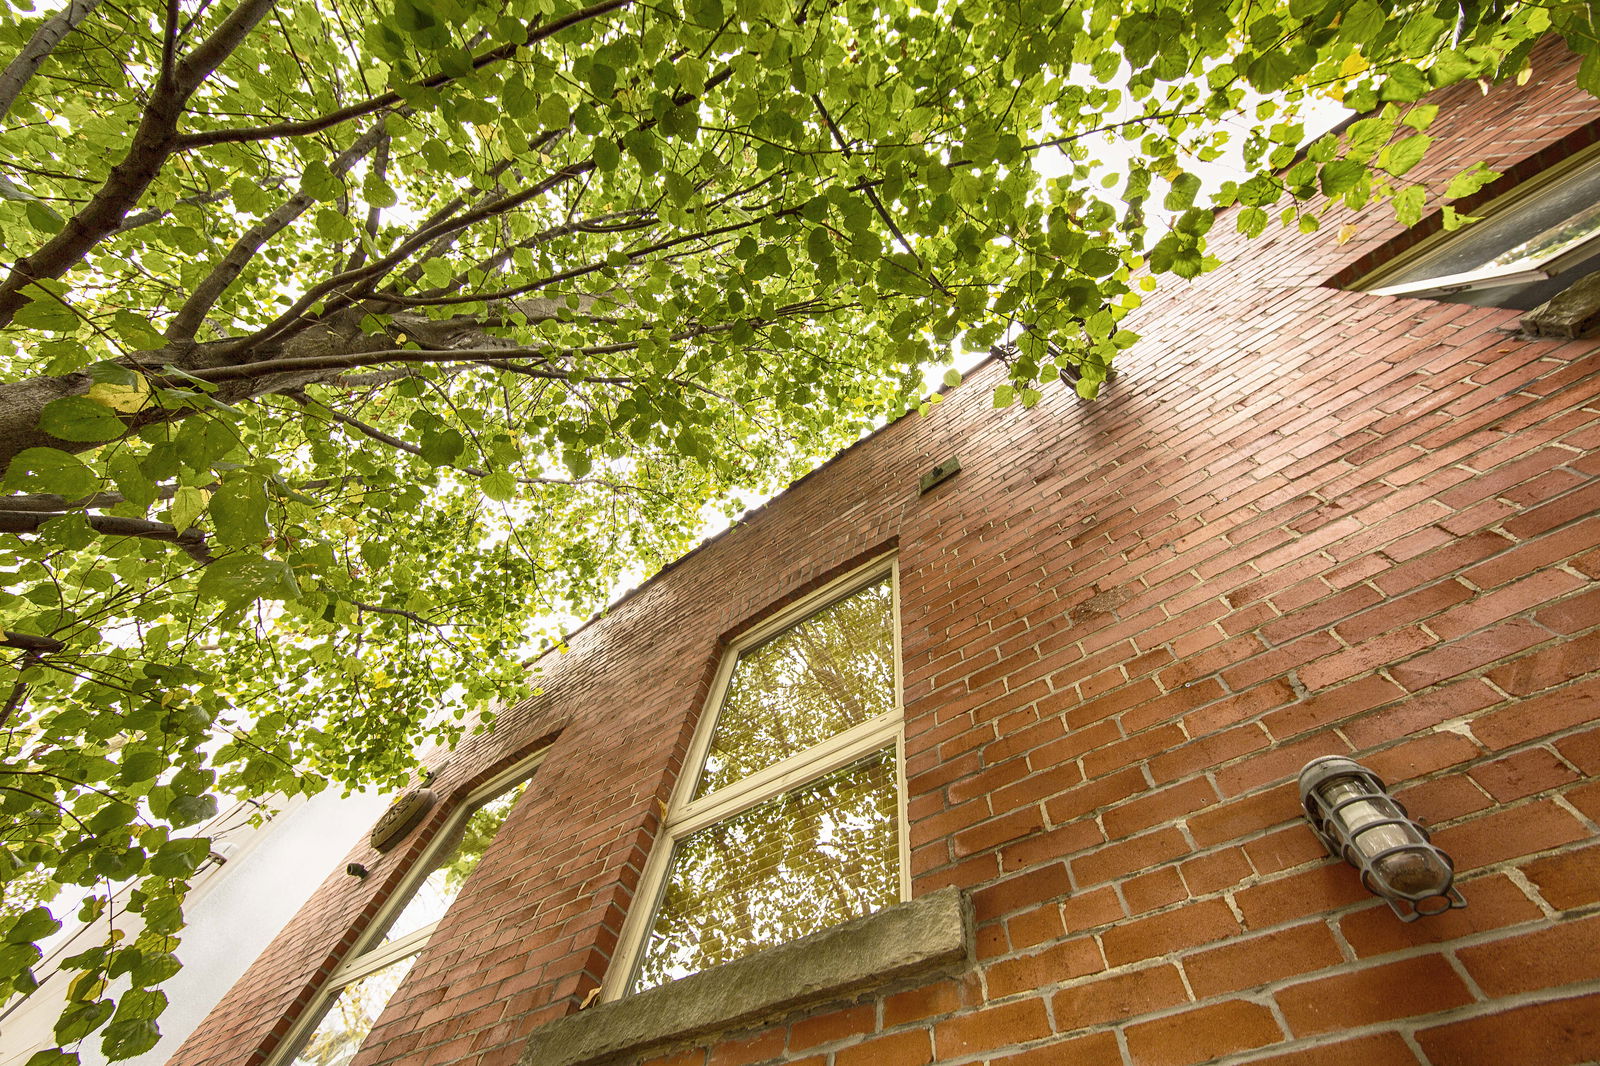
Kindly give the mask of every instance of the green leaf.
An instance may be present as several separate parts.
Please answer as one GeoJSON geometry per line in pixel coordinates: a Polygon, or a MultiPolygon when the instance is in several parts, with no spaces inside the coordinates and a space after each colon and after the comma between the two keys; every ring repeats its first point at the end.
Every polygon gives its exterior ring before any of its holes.
{"type": "Polygon", "coordinates": [[[77,442],[101,442],[115,439],[126,433],[126,426],[112,410],[83,395],[59,398],[45,405],[41,411],[39,423],[41,429],[62,440],[77,442]]]}
{"type": "Polygon", "coordinates": [[[492,500],[501,501],[510,500],[515,495],[516,487],[516,478],[510,471],[503,469],[497,469],[489,472],[487,476],[482,479],[481,484],[485,495],[492,500]]]}
{"type": "MultiPolygon", "coordinates": [[[[170,878],[184,878],[196,871],[209,855],[211,843],[205,838],[184,838],[166,841],[152,856],[149,863],[150,872],[155,876],[170,878]]],[[[192,800],[199,797],[185,797],[192,800]]]]}
{"type": "Polygon", "coordinates": [[[1355,188],[1367,172],[1367,167],[1362,163],[1348,159],[1340,159],[1325,164],[1321,169],[1319,176],[1321,191],[1329,198],[1339,196],[1355,188]]]}
{"type": "Polygon", "coordinates": [[[27,1060],[24,1066],[77,1066],[80,1062],[79,1056],[74,1053],[69,1053],[59,1048],[51,1048],[36,1052],[27,1060]]]}
{"type": "Polygon", "coordinates": [[[59,297],[47,294],[34,294],[32,299],[15,313],[12,321],[15,325],[23,328],[54,332],[73,332],[81,323],[76,313],[59,297]]]}
{"type": "Polygon", "coordinates": [[[1394,142],[1385,149],[1387,157],[1384,167],[1394,175],[1402,175],[1418,164],[1422,159],[1432,140],[1428,135],[1419,133],[1394,142]]]}
{"type": "Polygon", "coordinates": [[[210,499],[209,512],[215,527],[217,543],[225,546],[236,547],[259,545],[271,536],[267,521],[267,502],[263,478],[255,475],[238,472],[227,475],[210,499]]]}
{"type": "Polygon", "coordinates": [[[450,427],[446,427],[442,430],[424,432],[420,444],[422,459],[435,466],[443,466],[452,464],[466,448],[466,441],[460,432],[450,427]]]}
{"type": "Polygon", "coordinates": [[[3,482],[4,489],[24,493],[60,494],[72,501],[91,494],[99,488],[100,480],[75,456],[53,448],[28,448],[18,453],[11,461],[3,482]]]}
{"type": "Polygon", "coordinates": [[[1480,162],[1456,174],[1447,185],[1445,196],[1449,199],[1458,199],[1473,195],[1500,176],[1499,172],[1490,170],[1480,162]]]}
{"type": "Polygon", "coordinates": [[[953,388],[960,385],[962,380],[962,376],[959,370],[953,368],[946,371],[942,379],[945,386],[953,388]]]}
{"type": "Polygon", "coordinates": [[[274,600],[291,600],[299,598],[300,590],[292,570],[285,562],[242,553],[236,553],[224,557],[206,567],[197,586],[200,596],[228,601],[234,606],[259,599],[274,600]]]}
{"type": "Polygon", "coordinates": [[[565,100],[558,95],[552,93],[546,95],[540,102],[537,113],[539,124],[549,130],[564,129],[570,124],[571,114],[565,100]]]}
{"type": "Polygon", "coordinates": [[[206,509],[210,496],[207,491],[191,486],[182,486],[177,489],[170,508],[170,522],[180,533],[191,527],[197,519],[206,509]]]}
{"type": "Polygon", "coordinates": [[[129,1019],[114,1021],[106,1030],[101,1040],[101,1049],[109,1061],[116,1061],[135,1057],[155,1047],[160,1039],[160,1030],[153,1019],[129,1019]]]}
{"type": "Polygon", "coordinates": [[[108,1000],[101,1000],[68,1004],[56,1023],[54,1033],[56,1040],[64,1045],[81,1040],[109,1020],[114,1012],[114,1004],[108,1000]]]}
{"type": "Polygon", "coordinates": [[[53,934],[61,928],[61,923],[55,920],[46,907],[37,906],[20,913],[7,929],[5,938],[7,943],[24,943],[36,941],[53,934]]]}

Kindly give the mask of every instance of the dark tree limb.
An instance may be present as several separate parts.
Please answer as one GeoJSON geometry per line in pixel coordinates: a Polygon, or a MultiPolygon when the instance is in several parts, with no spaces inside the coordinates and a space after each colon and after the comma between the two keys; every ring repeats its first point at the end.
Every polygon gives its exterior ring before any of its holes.
{"type": "Polygon", "coordinates": [[[4,629],[3,637],[0,641],[0,647],[15,649],[36,655],[62,651],[65,647],[64,643],[53,638],[4,629]]]}
{"type": "Polygon", "coordinates": [[[38,281],[60,277],[83,259],[88,252],[117,229],[161,171],[176,144],[178,124],[188,100],[203,80],[232,52],[272,6],[274,0],[243,0],[204,42],[176,63],[172,78],[163,79],[153,91],[125,156],[110,172],[105,182],[89,201],[52,239],[30,254],[16,261],[0,285],[0,328],[10,323],[17,311],[30,302],[28,287],[38,281]]]}
{"type": "MultiPolygon", "coordinates": [[[[105,515],[84,515],[85,522],[96,532],[108,536],[129,536],[171,543],[179,547],[200,563],[208,564],[214,561],[204,534],[192,527],[181,532],[171,525],[147,520],[105,515]]],[[[0,511],[0,532],[13,534],[34,533],[45,523],[62,515],[27,511],[0,511]]]]}

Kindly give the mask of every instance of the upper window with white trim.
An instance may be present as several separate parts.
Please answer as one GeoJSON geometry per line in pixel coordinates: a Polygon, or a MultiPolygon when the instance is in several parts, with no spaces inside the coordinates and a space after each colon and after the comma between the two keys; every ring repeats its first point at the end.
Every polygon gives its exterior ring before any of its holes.
{"type": "Polygon", "coordinates": [[[663,841],[656,847],[629,924],[607,990],[610,996],[646,989],[864,915],[906,898],[900,708],[895,589],[892,565],[879,564],[806,600],[738,642],[726,656],[669,811],[663,841]]]}
{"type": "Polygon", "coordinates": [[[353,1059],[389,1001],[421,953],[470,874],[478,864],[524,790],[538,759],[522,764],[472,793],[462,812],[430,853],[429,860],[413,873],[410,886],[382,930],[365,949],[343,962],[330,978],[320,1009],[307,1015],[300,1032],[314,1026],[297,1044],[294,1058],[281,1060],[297,1066],[341,1066],[353,1059]]]}
{"type": "Polygon", "coordinates": [[[1583,276],[1600,269],[1600,152],[1586,152],[1531,178],[1482,208],[1479,220],[1421,243],[1416,252],[1367,276],[1354,287],[1379,295],[1423,297],[1453,302],[1531,310],[1548,301],[1583,276]]]}

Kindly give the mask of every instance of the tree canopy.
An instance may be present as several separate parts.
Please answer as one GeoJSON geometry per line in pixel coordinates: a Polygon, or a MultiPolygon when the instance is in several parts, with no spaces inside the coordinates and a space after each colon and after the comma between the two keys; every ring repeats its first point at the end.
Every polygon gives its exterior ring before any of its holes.
{"type": "Polygon", "coordinates": [[[1247,177],[1221,190],[1247,233],[1277,220],[1314,228],[1314,197],[1391,198],[1403,216],[1421,211],[1423,191],[1403,179],[1428,146],[1426,91],[1459,80],[1517,77],[1540,36],[1557,31],[1585,58],[1580,81],[1600,90],[1593,12],[1581,2],[1328,0],[841,3],[822,0],[166,0],[76,0],[44,12],[12,0],[0,20],[0,549],[6,678],[0,681],[1,987],[28,994],[57,897],[96,920],[119,885],[144,930],[67,960],[81,974],[44,1062],[69,1062],[87,1038],[118,1059],[154,1045],[188,880],[209,850],[195,831],[222,792],[263,796],[404,776],[417,740],[459,736],[468,709],[518,694],[539,618],[587,613],[622,575],[669,560],[736,487],[766,491],[923,396],[923,372],[953,347],[1000,350],[1012,372],[995,403],[1035,403],[1039,381],[1066,370],[1091,397],[1131,335],[1120,322],[1162,275],[1198,276],[1215,216],[1190,168],[1227,148],[1217,120],[1234,119],[1247,177]],[[1299,103],[1331,98],[1371,117],[1300,151],[1299,103]],[[1110,136],[1132,153],[1110,186],[1093,165],[1110,136]],[[1061,174],[1041,181],[1035,161],[1062,152],[1061,174]]]}

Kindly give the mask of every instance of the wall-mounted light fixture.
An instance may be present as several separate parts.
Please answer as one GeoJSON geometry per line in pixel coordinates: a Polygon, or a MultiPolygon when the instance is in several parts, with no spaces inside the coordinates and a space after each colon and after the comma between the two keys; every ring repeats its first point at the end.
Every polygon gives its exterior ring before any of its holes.
{"type": "Polygon", "coordinates": [[[1299,794],[1312,827],[1331,854],[1357,868],[1367,889],[1384,898],[1403,922],[1467,905],[1453,886],[1453,865],[1449,857],[1431,843],[1427,831],[1407,816],[1403,807],[1388,794],[1385,784],[1375,774],[1350,759],[1338,756],[1324,756],[1308,762],[1299,775],[1299,794]]]}

